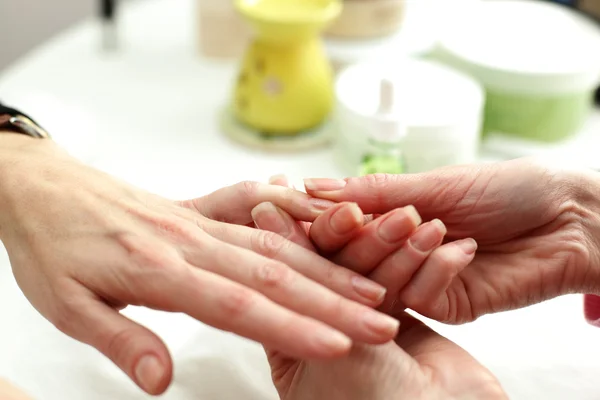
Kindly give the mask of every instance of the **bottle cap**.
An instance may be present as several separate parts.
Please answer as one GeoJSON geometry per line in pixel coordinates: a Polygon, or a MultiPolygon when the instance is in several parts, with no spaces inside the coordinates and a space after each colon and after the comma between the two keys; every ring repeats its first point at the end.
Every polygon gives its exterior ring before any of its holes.
{"type": "Polygon", "coordinates": [[[383,79],[380,84],[380,93],[379,106],[377,111],[373,116],[369,117],[368,126],[369,124],[369,135],[375,140],[384,142],[393,143],[401,140],[407,135],[407,127],[401,114],[405,111],[401,106],[401,102],[398,101],[397,94],[395,90],[393,82],[387,79],[383,79]]]}

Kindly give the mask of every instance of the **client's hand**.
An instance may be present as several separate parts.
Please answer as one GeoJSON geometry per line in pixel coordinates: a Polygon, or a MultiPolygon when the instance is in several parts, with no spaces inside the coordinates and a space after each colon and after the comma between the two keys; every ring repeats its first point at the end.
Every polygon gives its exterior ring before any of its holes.
{"type": "Polygon", "coordinates": [[[185,313],[209,325],[238,334],[302,358],[325,358],[345,355],[350,349],[352,339],[372,343],[385,343],[395,336],[398,322],[371,309],[380,303],[384,288],[272,233],[241,226],[252,222],[250,212],[259,203],[269,200],[292,210],[295,218],[311,221],[332,203],[315,201],[306,194],[285,188],[247,182],[223,189],[202,198],[177,202],[146,192],[82,164],[61,151],[50,141],[35,141],[23,135],[0,134],[0,237],[7,249],[18,284],[34,307],[62,332],[94,347],[112,360],[150,394],[161,394],[171,381],[172,365],[167,347],[155,334],[118,312],[129,304],[172,312],[185,313]]]}
{"type": "MultiPolygon", "coordinates": [[[[356,345],[348,357],[331,362],[303,362],[267,348],[275,384],[282,399],[368,399],[373,400],[400,397],[434,399],[462,398],[505,399],[501,387],[491,374],[458,346],[436,334],[420,322],[402,312],[393,315],[404,322],[395,342],[379,346],[356,345]]],[[[406,208],[363,226],[363,214],[354,204],[340,204],[319,217],[310,228],[310,235],[329,251],[339,250],[334,257],[342,262],[376,262],[375,255],[383,260],[388,253],[395,258],[394,264],[415,271],[428,264],[430,270],[451,277],[453,269],[443,267],[452,264],[458,269],[471,261],[473,255],[464,252],[459,245],[439,247],[445,232],[443,225],[438,222],[426,224],[415,230],[420,220],[413,208],[406,208]],[[391,241],[381,240],[379,228],[388,225],[389,232],[395,232],[397,239],[391,241]],[[414,247],[418,242],[429,242],[428,246],[414,247]]],[[[262,204],[253,211],[255,222],[261,228],[278,232],[307,248],[314,249],[313,245],[293,219],[282,210],[269,204],[262,204]]],[[[398,288],[393,280],[394,271],[390,271],[391,287],[398,288]]]]}

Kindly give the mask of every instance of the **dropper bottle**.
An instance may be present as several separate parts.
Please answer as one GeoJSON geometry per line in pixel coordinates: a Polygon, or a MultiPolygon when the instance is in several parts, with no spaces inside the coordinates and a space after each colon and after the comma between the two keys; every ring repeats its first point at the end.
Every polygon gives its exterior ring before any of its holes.
{"type": "Polygon", "coordinates": [[[400,174],[405,172],[406,167],[402,150],[402,144],[407,132],[407,128],[403,118],[398,114],[398,103],[395,95],[394,86],[391,81],[384,79],[380,85],[380,95],[378,111],[372,116],[368,117],[367,126],[368,144],[361,162],[358,175],[362,176],[377,173],[400,174]]]}

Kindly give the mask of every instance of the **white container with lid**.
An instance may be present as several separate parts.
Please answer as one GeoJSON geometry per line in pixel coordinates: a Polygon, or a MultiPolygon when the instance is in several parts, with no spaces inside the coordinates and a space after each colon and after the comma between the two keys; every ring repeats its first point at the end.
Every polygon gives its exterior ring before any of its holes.
{"type": "Polygon", "coordinates": [[[487,0],[473,3],[445,23],[441,28],[440,43],[434,53],[434,58],[470,75],[482,83],[487,93],[484,129],[486,133],[498,133],[531,140],[551,142],[563,139],[577,132],[589,114],[592,103],[592,93],[600,81],[600,30],[592,21],[567,7],[538,0],[487,0]]]}
{"type": "Polygon", "coordinates": [[[392,63],[367,63],[353,65],[340,72],[336,84],[336,109],[334,117],[334,128],[336,132],[334,155],[336,161],[346,174],[354,175],[368,142],[371,116],[376,115],[380,102],[380,88],[382,79],[391,80],[402,101],[395,112],[403,116],[407,132],[402,145],[407,172],[421,172],[448,165],[476,162],[478,152],[484,95],[483,90],[476,81],[443,65],[427,60],[407,59],[392,63]]]}

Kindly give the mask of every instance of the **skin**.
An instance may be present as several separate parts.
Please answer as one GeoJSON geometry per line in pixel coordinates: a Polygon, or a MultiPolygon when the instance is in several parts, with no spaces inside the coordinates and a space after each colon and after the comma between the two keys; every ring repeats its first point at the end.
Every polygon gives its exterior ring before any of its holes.
{"type": "MultiPolygon", "coordinates": [[[[439,217],[447,228],[446,241],[451,242],[473,237],[479,246],[473,261],[465,268],[446,275],[436,283],[437,295],[423,296],[419,285],[432,276],[433,268],[424,267],[418,270],[406,269],[399,283],[404,286],[397,302],[386,300],[383,308],[393,314],[407,307],[425,316],[448,323],[465,323],[485,314],[523,307],[568,293],[600,293],[600,201],[600,180],[598,174],[564,165],[547,164],[540,160],[522,159],[490,165],[450,167],[416,175],[375,175],[344,180],[308,179],[305,183],[307,192],[316,197],[338,202],[350,201],[357,203],[364,212],[380,214],[411,204],[417,208],[425,221],[439,217]]],[[[383,269],[395,268],[393,264],[368,271],[353,268],[385,286],[383,269]]]]}
{"type": "Polygon", "coordinates": [[[0,379],[0,399],[5,400],[33,400],[22,391],[14,386],[9,382],[0,379]]]}
{"type": "MultiPolygon", "coordinates": [[[[404,312],[392,315],[401,321],[400,331],[395,341],[377,346],[356,344],[348,356],[331,361],[304,361],[267,348],[274,383],[282,400],[306,399],[351,400],[405,398],[418,399],[507,399],[506,395],[493,375],[465,351],[404,312]]],[[[427,267],[444,274],[468,265],[475,255],[457,243],[441,245],[446,231],[443,225],[433,221],[420,226],[420,216],[409,206],[367,222],[357,206],[351,203],[342,203],[318,217],[312,225],[299,224],[283,210],[271,204],[260,204],[252,213],[257,227],[279,233],[312,251],[327,249],[330,258],[362,266],[365,270],[378,261],[372,254],[379,254],[378,259],[393,259],[407,269],[417,270],[427,267]],[[423,232],[429,232],[429,242],[434,244],[428,252],[417,249],[412,245],[423,232]],[[378,228],[387,220],[398,234],[395,241],[390,242],[389,235],[381,235],[378,228]],[[344,229],[340,231],[340,224],[336,217],[345,219],[344,229]],[[355,254],[359,259],[348,257],[355,254]]],[[[396,284],[392,273],[387,290],[392,294],[396,284]]],[[[285,178],[277,177],[272,182],[282,185],[288,184],[285,178]]]]}
{"type": "Polygon", "coordinates": [[[164,393],[172,379],[172,361],[166,346],[155,334],[120,314],[119,310],[131,304],[160,310],[185,313],[207,324],[260,342],[273,349],[307,359],[330,359],[348,354],[353,341],[375,344],[387,342],[397,334],[398,321],[372,309],[383,301],[385,289],[361,276],[275,234],[243,226],[252,223],[251,210],[266,200],[285,208],[297,219],[311,221],[332,205],[288,188],[246,182],[194,200],[174,201],[145,192],[82,164],[65,153],[49,140],[35,140],[25,136],[0,133],[0,238],[7,249],[17,282],[33,306],[62,332],[99,350],[150,394],[164,393]]]}

